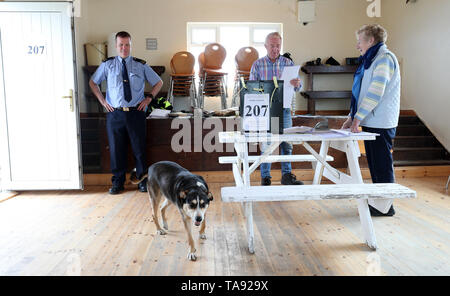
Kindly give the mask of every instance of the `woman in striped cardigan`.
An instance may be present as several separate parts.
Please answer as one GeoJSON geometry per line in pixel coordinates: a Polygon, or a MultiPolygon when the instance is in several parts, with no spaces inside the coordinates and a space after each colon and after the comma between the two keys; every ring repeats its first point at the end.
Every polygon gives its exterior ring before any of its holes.
{"type": "MultiPolygon", "coordinates": [[[[361,54],[359,66],[355,74],[352,90],[351,113],[341,128],[349,128],[353,132],[359,132],[359,126],[365,131],[379,134],[374,141],[365,141],[366,154],[373,183],[395,183],[392,152],[392,142],[395,136],[400,110],[400,102],[401,84],[399,64],[396,56],[386,47],[387,31],[379,25],[365,25],[356,32],[357,38],[357,48],[361,54]]],[[[369,206],[372,216],[393,216],[395,212],[391,200],[374,201],[370,199],[369,206]]]]}

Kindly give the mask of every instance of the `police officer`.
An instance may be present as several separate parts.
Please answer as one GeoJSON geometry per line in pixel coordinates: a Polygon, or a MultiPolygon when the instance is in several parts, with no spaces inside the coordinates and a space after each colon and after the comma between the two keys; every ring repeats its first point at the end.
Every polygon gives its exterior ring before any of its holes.
{"type": "MultiPolygon", "coordinates": [[[[131,56],[131,35],[126,32],[118,32],[115,37],[118,56],[109,58],[102,63],[90,79],[89,84],[94,94],[107,111],[106,119],[107,132],[110,150],[112,178],[112,186],[109,191],[110,194],[117,194],[124,190],[124,185],[126,174],[127,146],[129,137],[136,162],[136,173],[139,178],[146,172],[146,108],[160,90],[163,83],[159,76],[144,61],[131,56]],[[99,86],[103,80],[107,80],[106,100],[100,90],[99,86]],[[152,85],[151,95],[146,98],[144,94],[146,80],[152,85]]],[[[147,192],[146,182],[142,181],[138,186],[139,191],[147,192]]]]}

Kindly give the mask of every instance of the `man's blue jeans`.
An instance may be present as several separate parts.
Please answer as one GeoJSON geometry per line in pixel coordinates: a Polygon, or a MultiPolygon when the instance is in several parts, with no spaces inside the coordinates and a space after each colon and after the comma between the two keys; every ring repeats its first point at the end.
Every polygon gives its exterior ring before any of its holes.
{"type": "MultiPolygon", "coordinates": [[[[283,111],[283,128],[287,128],[292,127],[292,121],[291,112],[289,108],[285,108],[283,111]]],[[[281,155],[292,155],[293,148],[292,144],[286,142],[282,142],[279,147],[280,147],[280,151],[281,155]]],[[[271,163],[263,163],[260,166],[261,178],[270,177],[271,163]]],[[[281,167],[282,175],[286,174],[291,172],[292,168],[290,162],[282,162],[281,167]]],[[[261,143],[261,153],[265,153],[264,152],[270,144],[271,143],[261,143]]]]}

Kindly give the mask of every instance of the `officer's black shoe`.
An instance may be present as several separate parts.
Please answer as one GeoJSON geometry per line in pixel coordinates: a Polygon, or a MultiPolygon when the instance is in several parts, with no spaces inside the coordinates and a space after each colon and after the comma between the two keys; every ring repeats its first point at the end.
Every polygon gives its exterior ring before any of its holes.
{"type": "Polygon", "coordinates": [[[118,186],[112,185],[114,186],[109,189],[109,194],[112,195],[116,195],[122,192],[123,190],[124,192],[124,187],[122,186],[118,186]]]}
{"type": "Polygon", "coordinates": [[[261,179],[261,185],[264,186],[270,186],[271,184],[271,177],[265,177],[261,179]]]}
{"type": "Polygon", "coordinates": [[[138,184],[138,190],[141,192],[147,192],[147,182],[146,180],[138,184]]]}
{"type": "Polygon", "coordinates": [[[301,181],[299,180],[296,180],[296,176],[294,174],[290,173],[285,173],[287,174],[283,174],[281,181],[281,184],[284,185],[301,185],[305,184],[301,181]]]}
{"type": "Polygon", "coordinates": [[[380,216],[393,216],[395,215],[395,211],[392,204],[388,212],[386,213],[385,214],[379,211],[370,205],[369,204],[369,209],[371,216],[379,217],[380,216]]]}

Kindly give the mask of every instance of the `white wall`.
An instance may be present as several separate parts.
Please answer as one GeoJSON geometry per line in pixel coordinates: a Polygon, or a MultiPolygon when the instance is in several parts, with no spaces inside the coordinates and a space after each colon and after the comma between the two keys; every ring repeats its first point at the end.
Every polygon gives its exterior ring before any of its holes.
{"type": "Polygon", "coordinates": [[[85,112],[89,109],[87,105],[92,103],[88,103],[85,96],[86,94],[86,87],[85,76],[83,70],[83,66],[85,66],[85,61],[84,44],[88,42],[87,39],[87,34],[89,31],[89,12],[87,2],[90,1],[96,1],[94,0],[75,0],[79,2],[76,6],[78,10],[76,12],[75,23],[74,21],[75,29],[76,55],[77,61],[77,69],[78,91],[78,95],[80,110],[81,112],[85,112]]]}
{"type": "MultiPolygon", "coordinates": [[[[349,56],[358,56],[355,46],[355,37],[354,33],[361,25],[370,21],[366,13],[367,4],[366,0],[317,0],[317,21],[306,26],[297,23],[297,0],[191,0],[187,1],[181,0],[153,1],[142,0],[85,0],[88,6],[89,17],[87,31],[79,33],[87,36],[87,41],[93,43],[106,41],[110,33],[125,30],[132,34],[133,40],[133,55],[146,60],[152,65],[165,65],[167,70],[163,77],[163,81],[168,82],[167,74],[171,57],[177,51],[186,50],[187,41],[186,22],[282,22],[284,32],[284,51],[292,54],[294,60],[298,65],[321,56],[324,61],[331,55],[341,63],[349,56]],[[145,38],[158,38],[158,51],[145,51],[145,38]]],[[[334,89],[338,90],[351,89],[352,75],[344,75],[330,78],[322,77],[317,80],[318,89],[334,89]]],[[[317,109],[348,109],[349,102],[328,101],[327,105],[318,103],[317,109]]],[[[306,110],[306,100],[298,93],[297,104],[297,110],[306,110]]],[[[163,89],[167,89],[167,83],[163,89]]]]}
{"type": "Polygon", "coordinates": [[[388,44],[392,51],[403,61],[402,78],[403,89],[401,103],[402,109],[413,109],[443,145],[450,151],[450,40],[449,36],[450,20],[450,0],[422,0],[406,5],[404,0],[388,1],[384,0],[382,4],[382,23],[386,28],[389,34],[388,44]]]}
{"type": "MultiPolygon", "coordinates": [[[[148,61],[150,65],[164,65],[168,70],[171,56],[178,51],[187,49],[186,22],[282,22],[284,30],[284,51],[292,53],[295,62],[299,64],[320,57],[324,60],[331,55],[341,63],[349,56],[357,56],[354,32],[362,25],[368,23],[381,23],[389,32],[388,46],[398,57],[402,65],[402,91],[401,108],[414,110],[447,149],[450,150],[450,83],[447,82],[449,73],[447,69],[450,64],[450,40],[447,36],[450,25],[450,0],[420,0],[406,5],[404,0],[382,0],[381,18],[368,18],[366,10],[370,3],[365,0],[317,0],[316,21],[305,26],[296,22],[297,9],[296,0],[175,0],[157,1],[139,0],[80,0],[81,14],[75,19],[77,48],[78,74],[80,93],[84,93],[84,74],[81,69],[84,64],[83,43],[106,42],[109,33],[127,29],[133,36],[133,54],[148,61]],[[158,51],[145,51],[145,39],[149,37],[158,38],[158,51]]],[[[314,81],[317,89],[349,89],[352,80],[351,75],[343,76],[321,77],[314,81]]],[[[318,110],[348,109],[348,103],[327,101],[316,105],[318,110]]],[[[297,110],[306,110],[306,101],[298,94],[297,99],[297,110]]],[[[80,96],[81,112],[87,111],[85,98],[80,96]]],[[[167,72],[163,77],[164,81],[168,82],[167,72]]]]}

